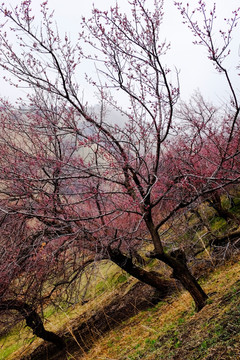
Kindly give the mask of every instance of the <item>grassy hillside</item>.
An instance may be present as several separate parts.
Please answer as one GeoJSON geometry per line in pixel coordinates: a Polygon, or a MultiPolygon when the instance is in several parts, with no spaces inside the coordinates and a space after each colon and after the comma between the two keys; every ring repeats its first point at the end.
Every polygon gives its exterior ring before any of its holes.
{"type": "Polygon", "coordinates": [[[204,288],[210,296],[208,305],[199,313],[194,312],[192,300],[186,292],[179,294],[174,298],[168,299],[168,302],[160,302],[154,307],[141,312],[96,342],[91,351],[80,357],[78,352],[74,352],[68,359],[96,360],[131,360],[146,359],[150,360],[161,359],[189,359],[210,359],[214,360],[221,359],[240,359],[240,263],[239,259],[235,264],[231,262],[213,272],[202,284],[204,288]]]}
{"type": "MultiPolygon", "coordinates": [[[[80,344],[74,334],[79,324],[85,322],[84,311],[92,313],[101,306],[105,306],[113,297],[124,302],[123,291],[126,295],[133,285],[130,280],[123,286],[109,288],[105,293],[101,294],[97,301],[85,305],[81,310],[83,314],[79,317],[80,308],[76,308],[68,313],[58,313],[58,322],[56,326],[56,314],[49,315],[47,323],[48,328],[53,328],[53,322],[56,331],[67,332],[72,341],[68,344],[75,344],[68,347],[67,354],[62,353],[57,355],[56,359],[107,360],[172,359],[210,359],[215,360],[240,359],[240,256],[215,270],[207,278],[202,280],[203,287],[209,295],[209,301],[206,307],[199,313],[195,313],[192,300],[186,292],[179,292],[154,306],[149,306],[123,322],[119,318],[119,324],[111,325],[109,313],[104,315],[109,321],[109,329],[105,329],[99,337],[93,335],[97,333],[91,329],[92,336],[85,348],[80,344]]],[[[2,349],[0,353],[0,359],[12,359],[31,358],[29,354],[42,343],[25,330],[21,334],[15,329],[13,334],[2,343],[2,349]],[[16,339],[22,340],[25,338],[24,342],[20,348],[14,352],[16,345],[16,339]],[[7,352],[12,352],[8,356],[7,352]]],[[[41,356],[37,358],[47,359],[45,354],[41,356]]],[[[134,296],[129,300],[134,304],[134,296]]],[[[150,296],[146,292],[146,297],[150,296]]]]}

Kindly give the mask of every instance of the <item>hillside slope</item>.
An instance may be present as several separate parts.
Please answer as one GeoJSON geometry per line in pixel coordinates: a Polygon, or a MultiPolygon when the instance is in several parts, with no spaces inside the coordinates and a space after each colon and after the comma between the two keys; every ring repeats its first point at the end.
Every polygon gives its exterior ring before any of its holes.
{"type": "MultiPolygon", "coordinates": [[[[190,360],[200,359],[211,360],[217,360],[240,359],[240,255],[233,260],[217,268],[204,279],[200,280],[203,287],[209,295],[209,301],[203,310],[198,313],[195,312],[192,299],[187,293],[178,289],[170,294],[164,301],[159,301],[154,292],[151,288],[130,279],[121,285],[118,289],[114,288],[102,302],[99,300],[97,306],[77,317],[59,332],[67,339],[67,352],[57,352],[55,347],[37,340],[25,342],[24,346],[10,356],[2,357],[0,351],[0,359],[24,359],[43,360],[47,359],[112,360],[135,360],[144,359],[151,360],[162,359],[181,360],[185,359],[190,360]]],[[[51,317],[47,321],[51,324],[51,317]]],[[[54,317],[52,321],[57,321],[54,317]]]]}
{"type": "Polygon", "coordinates": [[[194,312],[192,300],[186,292],[175,298],[170,298],[168,303],[162,302],[150,309],[141,312],[97,342],[89,353],[82,356],[77,352],[73,353],[72,359],[93,360],[133,360],[144,359],[151,360],[162,359],[181,360],[185,359],[190,360],[202,359],[207,360],[236,360],[240,359],[240,264],[239,260],[235,263],[229,263],[213,272],[206,281],[203,281],[203,286],[209,295],[209,301],[206,307],[198,313],[194,312]]]}

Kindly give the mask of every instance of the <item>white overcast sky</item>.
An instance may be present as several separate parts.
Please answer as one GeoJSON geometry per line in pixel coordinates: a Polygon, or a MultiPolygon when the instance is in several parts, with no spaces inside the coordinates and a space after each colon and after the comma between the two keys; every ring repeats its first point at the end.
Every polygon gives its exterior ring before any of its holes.
{"type": "MultiPolygon", "coordinates": [[[[171,49],[166,59],[170,66],[175,65],[180,72],[181,95],[184,100],[188,99],[195,89],[199,89],[206,98],[215,102],[223,103],[228,96],[227,89],[223,78],[215,70],[213,66],[206,57],[206,50],[202,47],[192,45],[193,36],[187,26],[182,24],[181,16],[173,4],[174,0],[165,0],[165,5],[164,9],[165,15],[162,31],[163,40],[166,39],[171,42],[171,49]]],[[[115,4],[115,0],[96,0],[92,1],[86,0],[48,0],[49,9],[55,9],[55,18],[58,24],[60,31],[70,33],[72,40],[80,29],[79,25],[81,16],[90,16],[93,2],[100,9],[104,10],[115,4]]],[[[231,72],[233,80],[237,87],[239,80],[235,67],[240,59],[239,55],[240,33],[240,25],[237,31],[235,31],[232,46],[232,53],[227,65],[231,72]]],[[[225,17],[230,16],[232,10],[240,6],[239,0],[215,0],[217,7],[218,21],[225,17]]],[[[11,99],[19,95],[17,90],[10,88],[2,82],[0,96],[7,96],[11,99]]],[[[32,0],[32,7],[37,18],[39,7],[41,0],[32,0]]],[[[118,0],[119,5],[123,10],[127,10],[127,0],[118,0]]],[[[20,3],[20,1],[14,0],[8,0],[7,3],[13,6],[20,3]]],[[[188,1],[192,7],[199,2],[196,0],[188,1]]],[[[215,2],[212,0],[206,0],[209,7],[215,2]]],[[[148,1],[152,4],[152,0],[148,1]]],[[[90,93],[86,96],[91,96],[90,93]]],[[[184,0],[183,3],[188,2],[184,0]]]]}

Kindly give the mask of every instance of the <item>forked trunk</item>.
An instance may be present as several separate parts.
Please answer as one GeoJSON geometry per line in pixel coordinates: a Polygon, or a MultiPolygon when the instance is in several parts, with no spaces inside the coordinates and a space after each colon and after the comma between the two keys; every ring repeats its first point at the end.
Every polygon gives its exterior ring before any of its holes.
{"type": "Polygon", "coordinates": [[[192,297],[194,301],[196,306],[196,310],[199,311],[206,305],[206,301],[208,297],[197,281],[191,273],[187,266],[187,261],[184,252],[180,249],[173,251],[170,255],[164,252],[160,237],[157,229],[154,225],[150,211],[145,217],[145,221],[151,235],[152,240],[154,247],[154,252],[149,254],[149,257],[158,259],[170,267],[173,271],[172,276],[180,282],[185,289],[189,292],[192,297]]]}
{"type": "Polygon", "coordinates": [[[204,291],[195,278],[191,273],[186,264],[185,257],[183,252],[181,252],[181,256],[175,256],[175,254],[169,255],[165,253],[155,256],[160,260],[171,267],[173,270],[172,276],[179,281],[182,285],[190,294],[195,302],[196,310],[199,311],[205,306],[208,298],[207,294],[204,291]]]}
{"type": "Polygon", "coordinates": [[[149,285],[158,290],[159,294],[159,298],[164,298],[175,290],[176,290],[176,281],[172,280],[163,279],[158,273],[151,271],[147,271],[133,263],[131,258],[125,255],[118,249],[111,249],[109,246],[108,252],[110,259],[117,265],[122,269],[132,276],[144,283],[149,285]]]}

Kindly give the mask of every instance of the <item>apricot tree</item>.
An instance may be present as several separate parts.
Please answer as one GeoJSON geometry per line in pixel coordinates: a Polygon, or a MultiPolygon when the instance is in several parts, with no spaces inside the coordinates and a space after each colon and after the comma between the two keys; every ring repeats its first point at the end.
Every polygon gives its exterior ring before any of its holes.
{"type": "MultiPolygon", "coordinates": [[[[199,311],[206,303],[207,295],[190,272],[183,251],[167,251],[162,241],[161,230],[168,221],[203,197],[238,180],[239,176],[232,172],[230,177],[226,177],[225,164],[235,162],[239,152],[234,136],[239,120],[239,108],[238,99],[227,70],[223,65],[224,59],[227,55],[233,30],[237,23],[238,11],[234,12],[226,32],[221,32],[223,44],[215,48],[213,28],[215,13],[215,8],[208,18],[204,3],[196,10],[203,15],[204,23],[196,23],[182,5],[177,5],[201,42],[210,52],[210,59],[226,78],[232,97],[228,109],[223,118],[219,120],[219,128],[228,122],[228,132],[221,140],[217,159],[207,159],[210,147],[214,117],[206,117],[204,113],[190,118],[184,130],[175,115],[175,111],[180,92],[178,74],[171,71],[164,63],[164,56],[170,46],[165,40],[161,41],[160,31],[163,14],[163,1],[154,1],[153,11],[148,10],[147,0],[129,1],[132,11],[129,16],[121,12],[119,6],[115,4],[108,12],[94,9],[92,19],[82,19],[82,29],[77,43],[73,45],[67,35],[62,39],[53,24],[53,14],[48,12],[47,1],[41,5],[42,24],[39,28],[31,11],[31,0],[26,0],[12,11],[1,5],[1,13],[4,18],[1,29],[0,66],[10,75],[10,81],[19,87],[23,84],[29,88],[28,102],[21,101],[21,109],[14,109],[6,102],[2,105],[0,146],[1,150],[1,213],[10,216],[23,217],[28,231],[26,236],[30,244],[24,240],[24,262],[17,265],[26,276],[42,271],[42,284],[53,275],[61,274],[61,280],[54,285],[48,296],[59,286],[72,284],[87,261],[109,258],[143,281],[155,286],[159,283],[164,284],[157,277],[136,266],[132,260],[137,251],[146,240],[152,244],[152,251],[147,256],[160,260],[172,269],[173,275],[192,296],[199,311]],[[89,83],[100,92],[100,111],[95,111],[84,102],[79,94],[81,85],[77,80],[81,66],[81,61],[94,61],[98,64],[100,81],[89,78],[89,83]],[[106,105],[124,115],[123,124],[117,125],[105,112],[106,105]],[[126,107],[120,107],[118,100],[118,92],[123,93],[126,107]],[[8,39],[8,30],[16,37],[16,43],[12,45],[8,39]],[[92,54],[87,54],[84,46],[87,42],[93,50],[92,54]],[[174,136],[177,144],[177,154],[172,147],[174,136]],[[35,266],[35,271],[26,270],[29,263],[35,266]],[[206,170],[206,163],[213,163],[211,169],[206,170]],[[186,171],[182,168],[183,162],[189,166],[186,171]]],[[[30,284],[34,287],[36,279],[31,277],[30,284]]],[[[32,292],[41,298],[42,291],[32,292]]],[[[206,113],[211,114],[210,107],[206,113]]]]}

